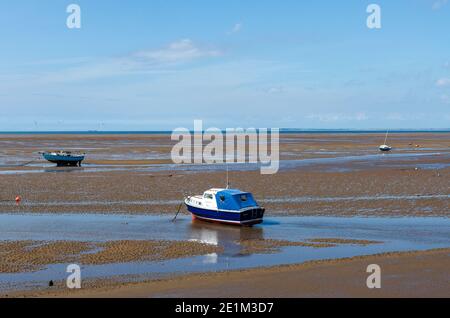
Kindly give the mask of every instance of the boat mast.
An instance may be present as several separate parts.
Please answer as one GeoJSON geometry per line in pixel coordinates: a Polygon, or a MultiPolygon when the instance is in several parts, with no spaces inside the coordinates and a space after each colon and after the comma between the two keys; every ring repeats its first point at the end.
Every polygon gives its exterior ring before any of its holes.
{"type": "Polygon", "coordinates": [[[229,189],[229,174],[227,162],[226,164],[226,189],[229,189]]]}
{"type": "Polygon", "coordinates": [[[387,130],[385,137],[384,145],[386,145],[388,134],[389,130],[387,130]]]}

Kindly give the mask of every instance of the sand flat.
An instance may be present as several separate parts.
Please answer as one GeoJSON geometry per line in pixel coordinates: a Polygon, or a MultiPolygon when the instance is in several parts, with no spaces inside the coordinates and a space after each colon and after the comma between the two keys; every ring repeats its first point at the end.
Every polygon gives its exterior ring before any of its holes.
{"type": "MultiPolygon", "coordinates": [[[[379,154],[378,147],[384,140],[384,133],[358,133],[320,134],[294,133],[280,135],[280,171],[274,175],[261,175],[257,165],[229,165],[231,186],[254,192],[256,198],[266,209],[266,219],[300,217],[305,219],[281,226],[282,220],[255,228],[252,233],[223,230],[182,219],[176,228],[168,231],[184,240],[192,238],[197,241],[211,240],[218,246],[201,246],[172,242],[163,244],[164,237],[146,237],[149,229],[136,221],[151,216],[171,219],[185,195],[202,193],[205,189],[224,186],[226,165],[172,165],[169,153],[174,143],[168,134],[47,134],[0,134],[0,213],[18,227],[15,243],[0,245],[8,263],[1,266],[6,272],[33,271],[43,269],[46,278],[60,280],[66,272],[54,268],[44,269],[48,264],[77,261],[93,266],[141,261],[147,262],[187,257],[212,253],[200,270],[225,269],[225,259],[236,252],[249,267],[255,267],[254,260],[263,260],[268,266],[305,261],[289,257],[274,263],[272,257],[295,255],[294,249],[306,249],[309,259],[333,258],[393,251],[447,247],[446,230],[432,223],[450,217],[450,133],[435,133],[410,132],[389,134],[389,142],[394,148],[390,154],[379,154]],[[79,168],[57,168],[37,156],[36,151],[56,149],[87,151],[86,164],[79,168]],[[107,237],[102,243],[82,240],[96,235],[97,231],[89,234],[81,228],[98,216],[137,217],[129,226],[106,220],[118,233],[99,228],[98,234],[107,237]],[[48,228],[53,224],[54,235],[64,240],[64,231],[58,231],[57,224],[71,221],[70,216],[75,216],[73,243],[56,241],[35,247],[37,241],[46,236],[48,228]],[[403,222],[403,238],[392,234],[393,224],[387,218],[405,217],[413,222],[419,219],[423,233],[431,233],[426,239],[403,222]],[[23,227],[18,224],[30,214],[39,218],[39,222],[29,217],[31,224],[42,224],[45,230],[29,231],[23,238],[19,237],[23,227]],[[270,229],[278,227],[292,234],[297,228],[309,231],[310,236],[293,239],[270,229]],[[223,257],[219,250],[225,236],[241,243],[238,247],[230,243],[223,257]],[[350,238],[345,231],[351,219],[359,220],[350,238]],[[374,217],[382,222],[361,222],[361,218],[374,217]],[[335,228],[329,228],[326,217],[332,217],[335,228]],[[19,194],[23,200],[19,205],[14,200],[19,194]],[[439,228],[436,238],[429,230],[439,228]],[[311,256],[310,251],[315,251],[322,256],[311,256]],[[156,253],[159,245],[167,248],[156,253]],[[341,254],[347,247],[351,254],[341,254]],[[423,218],[433,220],[429,225],[423,218]],[[385,224],[390,228],[378,229],[385,224]],[[368,227],[372,232],[366,237],[368,227]]],[[[441,282],[448,280],[448,270],[438,274],[441,267],[448,264],[448,252],[438,251],[394,254],[347,259],[342,261],[316,261],[304,264],[238,271],[228,273],[187,275],[183,278],[130,284],[123,281],[118,284],[112,283],[116,277],[88,280],[82,293],[115,296],[176,296],[176,291],[195,296],[226,296],[220,290],[228,291],[231,296],[371,296],[442,295],[450,289],[441,282]],[[387,276],[385,294],[360,289],[361,266],[371,259],[382,262],[393,274],[387,276]],[[263,293],[267,284],[273,285],[270,295],[263,293]],[[122,294],[116,287],[123,284],[127,294],[122,294]],[[409,282],[413,275],[419,275],[419,281],[409,282]],[[399,263],[408,267],[402,275],[399,263]],[[99,292],[106,285],[114,289],[99,292]],[[295,286],[314,286],[301,289],[295,286]],[[437,282],[430,285],[426,279],[437,282]],[[200,286],[196,295],[195,285],[200,286]]],[[[168,220],[145,222],[166,229],[168,220]]],[[[157,272],[162,269],[154,266],[150,270],[157,272]]]]}
{"type": "Polygon", "coordinates": [[[29,271],[37,271],[53,264],[61,263],[65,264],[76,263],[82,265],[92,265],[118,263],[141,261],[155,261],[180,258],[197,255],[201,255],[220,251],[219,247],[191,241],[125,240],[118,241],[96,242],[64,241],[29,241],[8,241],[0,242],[0,273],[21,273],[29,271]]]}
{"type": "Polygon", "coordinates": [[[265,297],[269,298],[286,297],[449,297],[450,290],[449,285],[450,249],[438,249],[438,250],[402,252],[331,260],[309,262],[303,264],[208,274],[197,274],[163,280],[124,284],[105,282],[106,286],[79,290],[67,290],[36,292],[15,292],[8,296],[57,297],[206,297],[222,298],[235,297],[265,297]],[[369,264],[379,264],[382,271],[382,281],[381,289],[368,289],[366,285],[367,274],[366,270],[369,264]]]}
{"type": "MultiPolygon", "coordinates": [[[[346,172],[330,172],[295,170],[289,171],[281,171],[275,175],[265,176],[256,171],[230,172],[232,186],[253,192],[257,200],[266,207],[267,213],[271,215],[324,215],[421,216],[449,216],[450,210],[450,168],[435,170],[394,169],[387,168],[374,170],[346,172]]],[[[0,179],[1,195],[0,212],[73,213],[85,213],[174,214],[185,194],[198,194],[213,186],[220,186],[225,176],[224,172],[211,171],[199,172],[195,176],[187,172],[147,172],[129,171],[80,173],[76,172],[56,172],[10,175],[3,175],[0,179]],[[20,205],[15,205],[14,198],[21,194],[22,200],[20,205]]]]}

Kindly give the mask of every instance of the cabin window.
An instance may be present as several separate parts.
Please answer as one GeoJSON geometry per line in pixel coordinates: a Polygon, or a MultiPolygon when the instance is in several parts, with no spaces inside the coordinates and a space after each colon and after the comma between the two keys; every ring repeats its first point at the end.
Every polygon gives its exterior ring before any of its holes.
{"type": "Polygon", "coordinates": [[[226,201],[225,200],[225,196],[224,195],[220,195],[219,197],[222,202],[226,201]]]}
{"type": "Polygon", "coordinates": [[[204,196],[204,198],[211,199],[213,199],[213,195],[209,193],[205,193],[204,196]]]}
{"type": "Polygon", "coordinates": [[[241,201],[246,202],[247,200],[247,195],[243,194],[244,195],[240,195],[241,201]]]}

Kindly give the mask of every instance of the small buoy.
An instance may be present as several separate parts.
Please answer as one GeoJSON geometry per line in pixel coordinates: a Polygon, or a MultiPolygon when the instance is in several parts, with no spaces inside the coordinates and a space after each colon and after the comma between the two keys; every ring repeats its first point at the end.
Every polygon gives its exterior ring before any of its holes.
{"type": "Polygon", "coordinates": [[[54,286],[54,283],[51,279],[48,284],[49,288],[50,287],[54,286]]]}
{"type": "Polygon", "coordinates": [[[18,205],[20,203],[22,199],[21,196],[16,196],[15,201],[18,205]]]}

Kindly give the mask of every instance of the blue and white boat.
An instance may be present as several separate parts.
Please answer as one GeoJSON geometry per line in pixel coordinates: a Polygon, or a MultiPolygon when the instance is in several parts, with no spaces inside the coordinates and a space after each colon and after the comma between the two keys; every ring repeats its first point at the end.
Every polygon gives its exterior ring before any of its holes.
{"type": "Polygon", "coordinates": [[[251,226],[257,224],[262,223],[265,209],[257,204],[251,193],[242,191],[237,189],[222,189],[215,188],[205,191],[203,195],[190,196],[185,199],[185,203],[189,212],[191,212],[194,219],[198,219],[206,221],[224,223],[229,224],[251,226]]]}
{"type": "Polygon", "coordinates": [[[70,152],[66,151],[59,151],[57,152],[43,152],[41,153],[44,159],[48,160],[50,162],[55,163],[59,166],[81,166],[81,162],[85,159],[85,154],[74,154],[70,152]]]}

